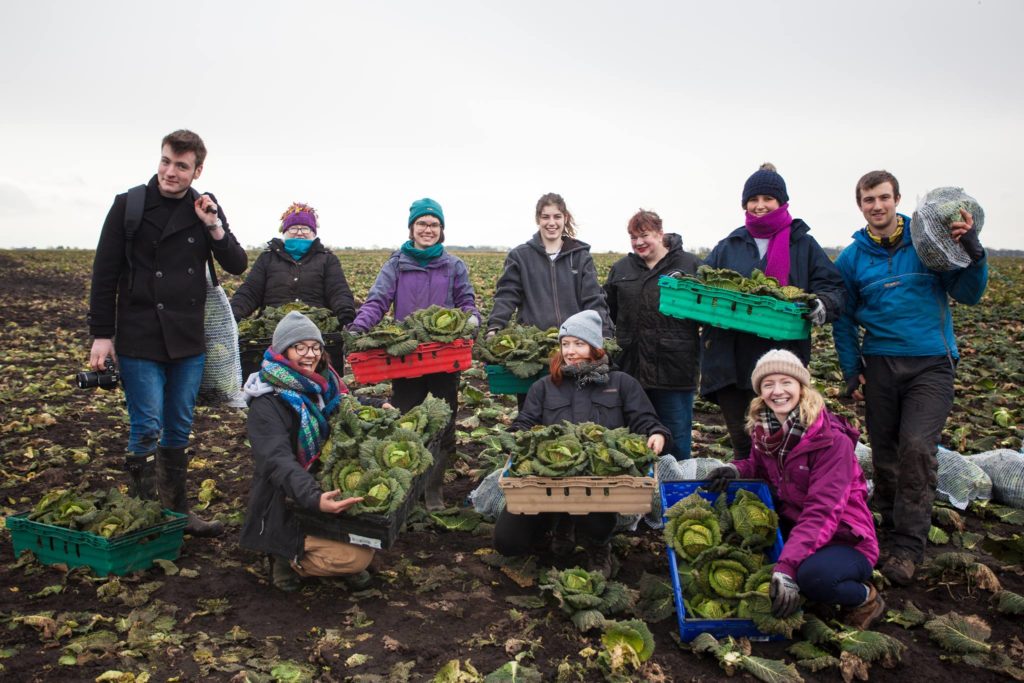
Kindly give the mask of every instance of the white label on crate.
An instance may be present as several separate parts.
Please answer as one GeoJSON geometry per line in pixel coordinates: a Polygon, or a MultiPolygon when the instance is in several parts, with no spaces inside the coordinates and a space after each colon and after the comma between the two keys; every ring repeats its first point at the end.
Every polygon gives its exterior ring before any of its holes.
{"type": "Polygon", "coordinates": [[[383,548],[380,540],[355,534],[349,534],[350,544],[359,545],[370,547],[379,550],[383,548]]]}

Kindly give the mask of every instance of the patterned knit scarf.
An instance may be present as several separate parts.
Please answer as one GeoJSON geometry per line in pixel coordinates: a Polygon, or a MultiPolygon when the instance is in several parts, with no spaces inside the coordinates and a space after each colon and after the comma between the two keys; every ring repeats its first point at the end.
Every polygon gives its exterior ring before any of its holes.
{"type": "Polygon", "coordinates": [[[781,464],[788,453],[798,444],[804,433],[805,427],[800,418],[800,412],[799,408],[792,411],[788,416],[784,424],[780,424],[773,411],[766,407],[762,409],[758,423],[754,428],[752,435],[754,447],[766,454],[777,459],[781,464]]]}
{"type": "Polygon", "coordinates": [[[869,227],[866,228],[868,236],[876,243],[886,248],[889,248],[898,245],[902,239],[904,231],[904,220],[902,216],[897,215],[897,226],[894,232],[886,237],[876,236],[869,227]]]}
{"type": "Polygon", "coordinates": [[[265,352],[260,371],[260,378],[274,387],[275,392],[288,403],[300,418],[296,459],[306,471],[316,461],[329,434],[327,417],[338,408],[342,394],[349,393],[334,369],[329,366],[326,379],[317,373],[306,372],[283,356],[268,348],[265,352]]]}
{"type": "Polygon", "coordinates": [[[565,364],[562,368],[562,372],[564,376],[571,377],[575,379],[577,387],[581,389],[591,383],[600,385],[607,384],[609,380],[608,374],[610,369],[607,355],[596,361],[583,361],[574,365],[565,364]]]}

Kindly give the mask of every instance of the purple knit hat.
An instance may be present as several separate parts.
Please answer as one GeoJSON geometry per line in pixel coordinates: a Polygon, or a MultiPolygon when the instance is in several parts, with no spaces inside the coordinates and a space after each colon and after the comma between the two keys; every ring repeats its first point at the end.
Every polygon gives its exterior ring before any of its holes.
{"type": "Polygon", "coordinates": [[[308,226],[313,232],[313,234],[317,234],[318,228],[317,214],[314,208],[306,204],[296,202],[289,206],[287,210],[282,214],[280,232],[284,233],[290,226],[297,225],[308,226]]]}

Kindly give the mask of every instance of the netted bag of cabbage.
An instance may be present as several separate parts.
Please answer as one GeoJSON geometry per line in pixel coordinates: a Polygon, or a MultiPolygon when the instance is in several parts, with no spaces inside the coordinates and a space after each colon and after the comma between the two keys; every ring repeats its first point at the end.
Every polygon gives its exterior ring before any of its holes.
{"type": "Polygon", "coordinates": [[[225,404],[232,407],[244,407],[245,403],[241,389],[241,367],[238,338],[238,329],[232,313],[228,297],[221,286],[212,284],[210,275],[207,270],[207,292],[205,308],[205,339],[206,343],[205,362],[197,403],[201,405],[212,405],[225,404]]]}
{"type": "Polygon", "coordinates": [[[941,187],[927,193],[920,201],[913,215],[910,228],[914,247],[922,263],[932,270],[947,271],[966,267],[971,264],[971,260],[962,246],[950,236],[950,223],[963,220],[959,209],[963,208],[971,214],[973,219],[973,229],[980,233],[984,222],[984,211],[977,201],[960,188],[954,187],[941,187]]]}
{"type": "Polygon", "coordinates": [[[940,446],[936,454],[938,463],[936,496],[937,500],[943,500],[961,510],[966,509],[972,500],[991,500],[993,493],[993,483],[988,474],[975,462],[973,457],[966,457],[957,452],[946,449],[940,446]]]}
{"type": "Polygon", "coordinates": [[[498,480],[502,472],[501,468],[497,469],[485,477],[476,488],[469,495],[469,499],[477,513],[492,521],[497,518],[505,506],[505,497],[499,485],[498,480]]]}
{"type": "Polygon", "coordinates": [[[1019,452],[1008,449],[997,449],[968,457],[971,461],[983,470],[991,478],[992,498],[997,502],[1014,507],[1024,509],[1024,453],[1019,452]]]}

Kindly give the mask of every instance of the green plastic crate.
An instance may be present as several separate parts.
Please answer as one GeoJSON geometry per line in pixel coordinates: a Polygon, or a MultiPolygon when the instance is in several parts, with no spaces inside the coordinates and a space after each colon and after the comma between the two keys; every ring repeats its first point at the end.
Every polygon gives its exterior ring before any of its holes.
{"type": "Polygon", "coordinates": [[[88,566],[98,575],[122,575],[150,567],[156,559],[176,560],[179,555],[188,515],[164,509],[166,521],[151,527],[110,539],[91,533],[38,522],[27,519],[28,513],[20,513],[6,518],[6,526],[12,537],[15,558],[25,551],[32,551],[40,562],[47,564],[65,563],[68,567],[88,566]]]}
{"type": "Polygon", "coordinates": [[[759,296],[708,286],[691,279],[683,279],[663,276],[659,279],[660,295],[660,312],[668,316],[694,320],[716,327],[735,330],[774,340],[793,340],[810,338],[811,323],[801,316],[807,310],[804,304],[782,301],[770,296],[759,296]]]}
{"type": "Polygon", "coordinates": [[[518,377],[509,371],[503,365],[485,365],[490,394],[526,394],[534,382],[549,374],[546,369],[540,373],[529,378],[523,379],[518,377]]]}

